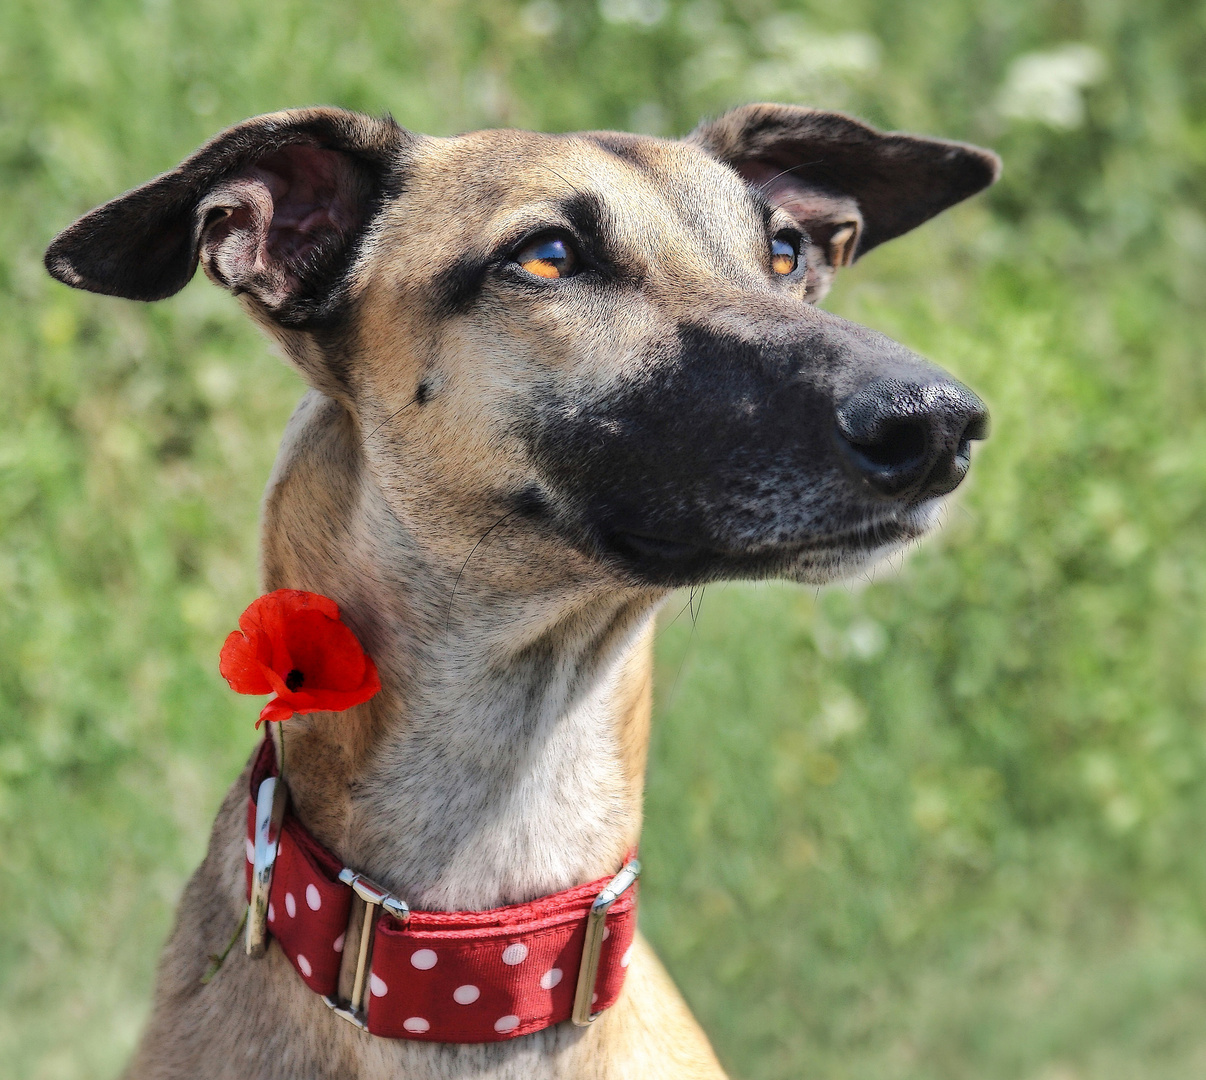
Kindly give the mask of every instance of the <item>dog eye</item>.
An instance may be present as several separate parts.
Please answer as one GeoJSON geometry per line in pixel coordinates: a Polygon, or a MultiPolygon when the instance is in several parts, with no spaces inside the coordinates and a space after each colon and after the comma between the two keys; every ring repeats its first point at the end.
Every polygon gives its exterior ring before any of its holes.
{"type": "Polygon", "coordinates": [[[799,238],[789,233],[781,233],[771,240],[771,267],[775,274],[785,276],[794,273],[797,268],[799,260],[799,238]]]}
{"type": "Polygon", "coordinates": [[[570,244],[560,237],[544,237],[529,244],[516,255],[515,260],[524,270],[536,276],[549,279],[557,279],[570,276],[576,271],[578,260],[570,244]]]}

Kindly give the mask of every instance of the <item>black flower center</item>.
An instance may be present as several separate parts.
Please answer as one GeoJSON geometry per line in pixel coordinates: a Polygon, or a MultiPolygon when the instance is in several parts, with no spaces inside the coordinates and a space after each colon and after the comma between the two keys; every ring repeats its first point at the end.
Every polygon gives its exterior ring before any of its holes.
{"type": "Polygon", "coordinates": [[[285,677],[285,685],[290,692],[296,691],[303,685],[305,678],[304,673],[298,669],[292,669],[285,677]]]}

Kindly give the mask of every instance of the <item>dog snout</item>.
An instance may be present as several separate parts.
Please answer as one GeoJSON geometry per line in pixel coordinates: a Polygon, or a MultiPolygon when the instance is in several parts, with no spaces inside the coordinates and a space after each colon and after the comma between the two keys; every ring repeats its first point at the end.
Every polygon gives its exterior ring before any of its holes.
{"type": "Polygon", "coordinates": [[[969,389],[951,378],[922,383],[893,378],[877,378],[862,386],[838,405],[836,412],[836,439],[845,460],[880,496],[920,501],[952,492],[968,473],[971,442],[984,439],[988,432],[988,413],[982,401],[969,389]]]}

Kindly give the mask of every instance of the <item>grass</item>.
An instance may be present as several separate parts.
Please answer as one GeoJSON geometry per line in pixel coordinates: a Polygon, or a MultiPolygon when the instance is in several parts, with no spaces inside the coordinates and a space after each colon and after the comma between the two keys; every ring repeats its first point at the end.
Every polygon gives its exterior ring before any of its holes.
{"type": "Polygon", "coordinates": [[[159,946],[219,799],[254,741],[247,704],[221,686],[213,663],[223,634],[255,591],[257,499],[299,384],[269,353],[230,299],[200,280],[166,304],[144,307],[71,292],[44,277],[39,254],[52,234],[90,206],[168,167],[223,125],[272,108],[323,101],[381,113],[433,134],[496,123],[555,129],[614,125],[674,134],[729,103],[763,96],[845,107],[880,124],[984,141],[1004,153],[1008,173],[996,191],[878,252],[844,275],[829,306],[936,358],[990,401],[995,428],[941,538],[869,580],[821,592],[728,586],[674,601],[659,639],[658,704],[648,790],[644,923],[735,1076],[897,1080],[1179,1080],[1206,1072],[1206,860],[1200,836],[1206,808],[1206,372],[1201,360],[1206,269],[1206,25],[1196,4],[1163,0],[1137,5],[1036,0],[817,3],[648,1],[249,3],[244,0],[0,0],[0,362],[7,399],[0,442],[0,1075],[46,1079],[115,1076],[139,1032],[159,946]],[[1050,90],[1066,42],[1092,45],[1101,69],[1082,63],[1082,89],[1050,90]],[[1037,52],[1048,90],[1026,83],[1015,61],[1037,52]]]}

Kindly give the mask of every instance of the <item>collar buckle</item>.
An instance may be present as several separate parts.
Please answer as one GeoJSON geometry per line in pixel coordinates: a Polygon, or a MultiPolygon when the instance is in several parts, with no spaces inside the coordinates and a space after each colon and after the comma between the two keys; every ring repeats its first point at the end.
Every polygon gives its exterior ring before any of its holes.
{"type": "Polygon", "coordinates": [[[592,1012],[591,1008],[598,971],[608,911],[617,899],[638,880],[641,870],[641,865],[638,859],[631,859],[595,898],[588,915],[585,940],[579,969],[572,1015],[572,1021],[576,1026],[585,1027],[597,1019],[601,1012],[592,1012]]]}
{"type": "Polygon", "coordinates": [[[404,924],[410,918],[410,908],[406,903],[363,875],[345,867],[340,873],[339,880],[350,887],[363,908],[362,913],[358,913],[356,903],[352,906],[345,940],[350,947],[353,939],[352,931],[358,927],[359,933],[356,945],[356,960],[348,1000],[324,996],[323,1001],[338,1015],[362,1030],[367,1030],[368,993],[376,924],[382,914],[386,914],[404,924]]]}

